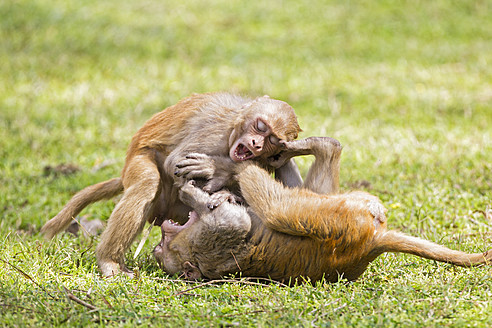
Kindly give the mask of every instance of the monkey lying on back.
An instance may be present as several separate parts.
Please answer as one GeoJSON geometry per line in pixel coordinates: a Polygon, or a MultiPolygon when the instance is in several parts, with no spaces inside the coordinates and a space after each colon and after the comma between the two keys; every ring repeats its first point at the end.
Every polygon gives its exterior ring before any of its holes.
{"type": "Polygon", "coordinates": [[[244,276],[265,277],[284,282],[294,281],[301,276],[316,282],[323,278],[333,283],[341,277],[354,281],[364,272],[369,263],[384,252],[404,252],[430,259],[465,266],[488,264],[492,261],[492,250],[483,253],[471,254],[453,250],[435,243],[386,229],[385,209],[378,198],[365,192],[352,192],[338,195],[339,160],[341,151],[340,143],[330,138],[309,138],[285,143],[286,149],[282,156],[284,161],[293,156],[309,154],[315,155],[315,160],[302,187],[290,189],[273,180],[265,170],[253,164],[244,163],[237,175],[242,195],[249,207],[226,202],[217,204],[214,197],[193,186],[192,181],[182,187],[180,193],[181,200],[194,209],[184,227],[168,220],[162,224],[163,240],[154,248],[154,254],[161,267],[170,274],[181,272],[189,279],[205,278],[214,279],[233,273],[240,273],[244,276]]]}
{"type": "MultiPolygon", "coordinates": [[[[122,271],[131,275],[124,262],[125,253],[146,222],[160,222],[163,218],[172,217],[185,224],[190,209],[178,199],[179,184],[176,184],[175,175],[206,180],[205,190],[216,191],[224,186],[235,187],[232,172],[236,163],[248,160],[254,160],[272,170],[268,158],[279,153],[281,141],[290,141],[296,138],[300,130],[294,110],[287,103],[264,96],[256,99],[249,99],[225,93],[215,94],[195,94],[156,114],[134,135],[127,152],[125,164],[120,178],[116,178],[90,186],[77,193],[58,214],[42,227],[42,232],[49,238],[66,229],[76,215],[90,203],[112,197],[123,192],[123,196],[111,214],[96,251],[99,266],[104,276],[110,276],[122,271]],[[186,156],[184,169],[176,169],[177,161],[186,156]],[[200,167],[195,167],[194,163],[200,163],[200,167]]],[[[287,185],[297,185],[301,179],[296,165],[291,160],[281,167],[277,166],[276,177],[287,185]]]]}

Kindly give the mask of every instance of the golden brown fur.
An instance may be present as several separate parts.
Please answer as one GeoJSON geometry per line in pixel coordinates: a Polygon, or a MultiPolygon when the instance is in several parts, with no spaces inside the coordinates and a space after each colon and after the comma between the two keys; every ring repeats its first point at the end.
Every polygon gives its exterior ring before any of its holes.
{"type": "Polygon", "coordinates": [[[240,272],[242,276],[265,277],[287,282],[302,277],[317,281],[323,278],[332,282],[342,277],[351,280],[357,279],[377,256],[385,252],[404,252],[431,259],[463,266],[491,263],[492,259],[492,250],[482,253],[472,254],[451,250],[435,243],[393,231],[387,231],[385,209],[378,198],[365,192],[358,191],[337,195],[340,146],[335,140],[328,138],[310,138],[286,143],[286,157],[309,153],[317,156],[302,188],[288,188],[272,179],[266,171],[256,165],[244,163],[237,176],[242,194],[249,207],[225,202],[212,211],[205,205],[213,201],[212,197],[190,184],[182,186],[181,199],[195,209],[194,221],[183,227],[163,223],[163,239],[153,252],[163,269],[170,273],[184,272],[188,278],[216,278],[232,273],[240,272]]]}
{"type": "MultiPolygon", "coordinates": [[[[261,97],[253,100],[225,93],[215,94],[195,94],[156,114],[134,135],[128,149],[125,164],[120,178],[114,179],[85,188],[74,196],[67,204],[62,211],[44,225],[42,231],[49,238],[65,229],[76,215],[88,204],[123,192],[123,196],[110,216],[107,227],[96,250],[99,267],[106,277],[121,271],[131,274],[124,264],[124,254],[143,227],[146,221],[161,223],[163,219],[171,217],[182,223],[186,222],[190,208],[179,200],[178,195],[179,186],[183,178],[204,179],[206,190],[215,191],[234,182],[232,175],[235,163],[252,158],[273,170],[268,158],[277,153],[282,140],[289,141],[295,139],[300,129],[293,109],[287,103],[265,97],[261,97]]],[[[289,185],[299,184],[297,168],[291,161],[281,167],[277,165],[279,176],[287,177],[283,181],[289,185]]]]}

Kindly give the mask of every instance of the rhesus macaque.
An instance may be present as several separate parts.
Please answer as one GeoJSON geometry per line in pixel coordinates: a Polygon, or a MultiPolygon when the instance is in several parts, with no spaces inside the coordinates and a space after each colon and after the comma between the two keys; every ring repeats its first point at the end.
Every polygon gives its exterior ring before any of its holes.
{"type": "Polygon", "coordinates": [[[252,159],[276,173],[281,181],[287,185],[298,185],[302,181],[297,167],[292,160],[281,167],[268,166],[268,158],[277,154],[280,150],[281,142],[295,140],[300,130],[294,110],[286,103],[266,96],[254,99],[249,99],[225,93],[211,94],[195,94],[156,114],[135,134],[129,146],[121,176],[86,188],[75,195],[60,212],[43,226],[42,232],[49,238],[64,230],[81,210],[92,202],[111,197],[123,192],[123,196],[111,214],[96,251],[97,260],[103,276],[111,276],[122,271],[131,276],[132,272],[124,265],[124,255],[147,221],[160,225],[163,219],[171,217],[182,224],[188,220],[189,207],[178,199],[181,176],[191,179],[201,179],[205,181],[204,190],[214,192],[225,186],[234,191],[233,168],[240,162],[252,159]],[[182,162],[183,169],[177,168],[177,159],[182,162]]]}
{"type": "Polygon", "coordinates": [[[273,180],[266,171],[252,163],[243,163],[236,177],[247,206],[227,202],[219,203],[214,197],[194,186],[192,180],[181,188],[180,195],[183,202],[193,208],[188,222],[182,226],[169,220],[162,222],[163,240],[154,248],[154,254],[161,267],[169,274],[182,273],[189,279],[205,278],[214,279],[233,273],[240,273],[244,277],[265,277],[284,282],[292,282],[302,276],[314,282],[324,278],[333,283],[342,277],[351,281],[357,279],[365,270],[369,263],[384,252],[402,252],[461,266],[490,264],[492,260],[492,250],[483,253],[471,254],[453,250],[435,243],[386,229],[386,210],[378,198],[363,191],[338,194],[339,162],[342,147],[336,140],[329,138],[308,138],[299,141],[284,142],[285,150],[278,163],[300,154],[313,154],[316,158],[301,188],[289,188],[273,180]],[[210,203],[216,203],[211,211],[210,203]]]}

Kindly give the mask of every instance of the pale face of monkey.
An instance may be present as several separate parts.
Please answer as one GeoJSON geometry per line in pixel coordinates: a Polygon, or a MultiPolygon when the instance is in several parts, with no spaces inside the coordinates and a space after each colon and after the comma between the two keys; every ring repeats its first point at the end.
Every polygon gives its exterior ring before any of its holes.
{"type": "Polygon", "coordinates": [[[229,155],[234,162],[239,162],[251,159],[262,155],[266,157],[273,155],[279,150],[279,138],[274,134],[272,129],[265,119],[258,117],[257,119],[248,123],[244,132],[241,137],[232,144],[229,155]]]}
{"type": "Polygon", "coordinates": [[[230,136],[229,141],[230,150],[229,155],[234,162],[239,162],[259,157],[265,159],[279,152],[281,140],[287,141],[291,141],[297,138],[297,134],[300,130],[297,124],[297,120],[293,111],[289,105],[282,101],[274,100],[266,96],[257,99],[246,105],[250,110],[245,110],[246,116],[241,119],[242,124],[234,128],[230,136]],[[285,127],[291,125],[295,127],[291,132],[278,127],[285,127]]]}
{"type": "Polygon", "coordinates": [[[182,226],[170,220],[165,220],[161,227],[163,236],[161,242],[155,247],[153,254],[162,269],[169,274],[183,273],[189,279],[198,279],[203,276],[210,277],[219,276],[226,268],[235,266],[234,259],[223,254],[224,249],[235,249],[241,246],[241,242],[249,231],[251,227],[251,219],[244,207],[226,202],[211,210],[208,206],[212,198],[209,194],[196,187],[192,183],[188,183],[181,188],[180,195],[181,200],[195,210],[191,212],[188,222],[182,226]],[[201,261],[202,256],[206,257],[209,261],[201,261]],[[196,244],[200,245],[196,250],[192,247],[196,244]]]}

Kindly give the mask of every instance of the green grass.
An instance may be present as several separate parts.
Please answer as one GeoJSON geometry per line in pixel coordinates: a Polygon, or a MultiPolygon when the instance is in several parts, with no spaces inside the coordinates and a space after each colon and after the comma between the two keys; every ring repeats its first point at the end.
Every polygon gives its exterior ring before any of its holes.
{"type": "MultiPolygon", "coordinates": [[[[490,267],[465,269],[403,255],[388,254],[377,259],[357,282],[286,287],[275,284],[257,285],[243,279],[210,285],[191,284],[159,272],[150,252],[160,237],[156,228],[139,256],[128,263],[139,271],[139,279],[101,279],[96,266],[94,251],[97,241],[61,235],[48,243],[39,236],[39,229],[77,190],[119,174],[130,137],[152,114],[194,92],[225,90],[254,96],[266,94],[287,101],[295,108],[304,131],[301,136],[326,135],[339,139],[344,146],[341,180],[344,191],[366,182],[366,189],[382,198],[390,210],[388,226],[465,251],[478,252],[492,247],[492,14],[491,1],[260,1],[137,1],[9,0],[0,2],[0,244],[0,325],[5,326],[132,326],[144,323],[159,326],[405,326],[470,326],[487,327],[492,321],[492,280],[490,267]],[[73,175],[44,175],[45,165],[76,164],[81,170],[73,175]],[[110,164],[99,170],[92,169],[105,161],[110,164]],[[75,303],[74,296],[88,304],[75,303]]],[[[93,205],[82,213],[92,218],[108,218],[115,203],[111,201],[93,205]]],[[[311,159],[299,161],[305,173],[311,159]]]]}

